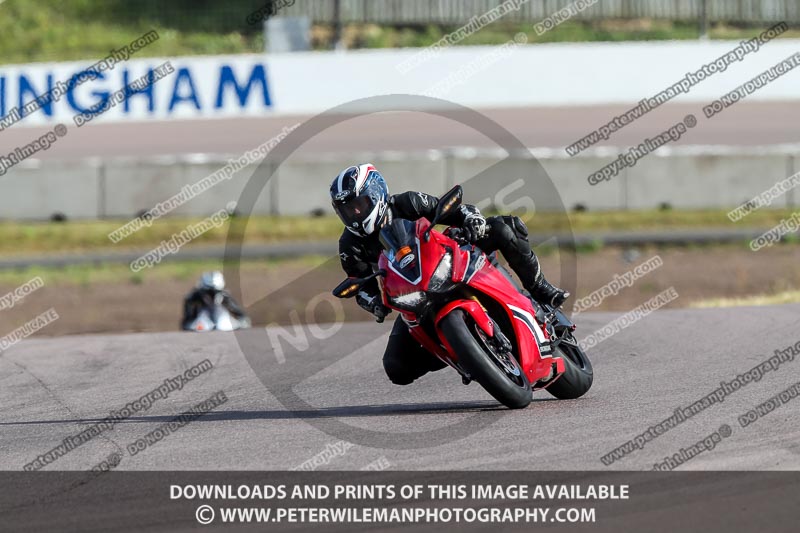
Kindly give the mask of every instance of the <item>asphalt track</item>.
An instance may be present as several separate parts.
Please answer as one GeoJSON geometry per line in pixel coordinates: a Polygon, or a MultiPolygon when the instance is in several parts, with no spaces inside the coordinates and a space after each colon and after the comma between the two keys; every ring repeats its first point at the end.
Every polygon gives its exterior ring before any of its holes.
{"type": "MultiPolygon", "coordinates": [[[[241,119],[195,120],[114,124],[92,124],[80,129],[69,123],[68,133],[46,151],[37,154],[38,158],[67,160],[91,156],[141,156],[198,153],[240,153],[266,142],[283,130],[309,118],[308,116],[241,119]]],[[[749,146],[800,142],[800,106],[792,102],[741,102],[710,119],[704,119],[701,104],[666,104],[648,113],[598,145],[632,146],[665,130],[692,112],[697,118],[699,124],[674,144],[749,146]]],[[[380,113],[351,119],[319,134],[300,149],[298,155],[310,157],[323,153],[397,151],[441,149],[457,146],[496,147],[489,139],[464,125],[429,114],[428,113],[380,113]]],[[[566,147],[633,106],[629,105],[604,105],[600,106],[530,108],[479,110],[502,125],[529,147],[566,147]]],[[[25,145],[53,128],[17,126],[0,133],[3,146],[11,147],[25,145]]]]}
{"type": "MultiPolygon", "coordinates": [[[[0,470],[16,470],[107,415],[150,391],[167,379],[208,358],[215,367],[174,392],[48,465],[45,470],[88,470],[115,451],[124,451],[118,470],[289,470],[351,439],[354,444],[316,467],[320,470],[356,470],[376,461],[399,470],[643,470],[729,424],[733,435],[679,468],[685,470],[800,470],[800,403],[784,405],[744,429],[737,424],[737,417],[798,381],[800,357],[754,381],[607,468],[599,457],[717,388],[722,380],[730,380],[798,341],[800,304],[771,307],[656,311],[596,346],[590,353],[595,367],[595,385],[584,398],[557,402],[545,392],[537,392],[529,408],[514,412],[502,408],[476,384],[463,387],[457,374],[447,368],[406,387],[392,386],[383,374],[380,359],[389,324],[344,323],[337,333],[295,359],[280,363],[262,327],[247,331],[239,339],[257,363],[251,367],[232,333],[166,333],[26,339],[0,354],[0,470]],[[218,391],[224,391],[229,401],[131,457],[126,446],[218,391]],[[299,409],[286,396],[289,385],[311,408],[299,409]],[[263,385],[254,373],[281,378],[263,385]]],[[[585,313],[577,317],[579,339],[620,316],[612,313],[585,313]]]]}

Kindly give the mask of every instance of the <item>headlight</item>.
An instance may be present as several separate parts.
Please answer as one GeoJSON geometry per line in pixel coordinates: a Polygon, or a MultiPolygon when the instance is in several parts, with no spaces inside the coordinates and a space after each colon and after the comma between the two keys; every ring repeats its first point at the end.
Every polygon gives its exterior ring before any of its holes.
{"type": "Polygon", "coordinates": [[[437,292],[442,290],[447,283],[451,281],[452,275],[453,257],[452,253],[447,252],[442,258],[439,264],[435,270],[430,280],[428,287],[429,291],[437,292]]]}
{"type": "Polygon", "coordinates": [[[424,293],[420,291],[417,291],[390,298],[390,303],[399,308],[409,309],[412,310],[419,306],[425,299],[424,293]]]}

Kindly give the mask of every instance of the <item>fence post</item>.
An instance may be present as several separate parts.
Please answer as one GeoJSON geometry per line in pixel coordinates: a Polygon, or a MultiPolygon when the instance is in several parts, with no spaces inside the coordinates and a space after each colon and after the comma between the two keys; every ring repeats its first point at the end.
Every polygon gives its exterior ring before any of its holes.
{"type": "Polygon", "coordinates": [[[708,0],[700,0],[701,2],[700,8],[699,27],[699,40],[708,40],[708,0]]]}
{"type": "Polygon", "coordinates": [[[341,11],[341,0],[334,0],[333,9],[333,17],[334,19],[333,24],[334,28],[333,45],[334,49],[339,50],[344,49],[344,44],[342,41],[342,34],[341,11]]]}
{"type": "Polygon", "coordinates": [[[106,178],[106,164],[102,160],[99,165],[98,172],[98,219],[105,219],[107,215],[106,193],[107,189],[106,178]]]}
{"type": "MultiPolygon", "coordinates": [[[[786,164],[787,170],[787,176],[794,176],[795,172],[797,172],[795,163],[796,161],[796,156],[789,154],[791,155],[787,155],[787,160],[786,164]]],[[[795,191],[793,186],[786,192],[786,206],[790,208],[794,208],[796,204],[795,199],[795,191]]]]}

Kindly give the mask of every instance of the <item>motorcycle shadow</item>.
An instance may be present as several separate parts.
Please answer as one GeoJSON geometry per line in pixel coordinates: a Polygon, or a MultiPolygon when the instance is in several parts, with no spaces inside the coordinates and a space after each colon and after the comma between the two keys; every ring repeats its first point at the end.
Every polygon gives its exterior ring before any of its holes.
{"type": "MultiPolygon", "coordinates": [[[[191,422],[194,423],[226,421],[310,419],[373,417],[419,415],[465,414],[496,411],[509,412],[508,408],[491,400],[485,401],[451,402],[362,405],[323,407],[297,410],[283,409],[253,411],[235,410],[209,412],[191,422]]],[[[103,418],[84,418],[6,422],[0,422],[0,426],[62,424],[94,424],[102,421],[103,418]]],[[[146,416],[136,416],[117,421],[115,425],[135,423],[162,423],[174,420],[175,415],[150,415],[146,416]]],[[[555,398],[535,398],[533,403],[555,401],[555,398]]]]}

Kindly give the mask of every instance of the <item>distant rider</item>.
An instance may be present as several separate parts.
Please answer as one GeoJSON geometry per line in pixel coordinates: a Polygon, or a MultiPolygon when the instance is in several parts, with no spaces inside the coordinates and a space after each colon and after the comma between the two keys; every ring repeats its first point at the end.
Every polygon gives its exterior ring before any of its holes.
{"type": "Polygon", "coordinates": [[[225,281],[222,273],[217,271],[203,273],[196,287],[185,297],[182,329],[187,329],[197,317],[202,309],[212,309],[215,304],[215,299],[219,294],[221,298],[221,304],[236,320],[242,320],[246,318],[245,312],[225,289],[225,281]]]}

